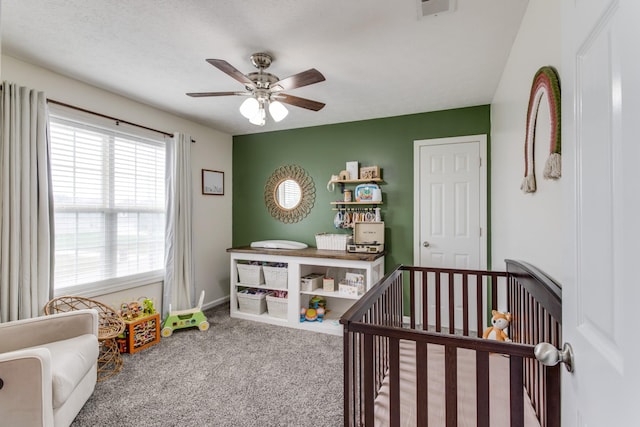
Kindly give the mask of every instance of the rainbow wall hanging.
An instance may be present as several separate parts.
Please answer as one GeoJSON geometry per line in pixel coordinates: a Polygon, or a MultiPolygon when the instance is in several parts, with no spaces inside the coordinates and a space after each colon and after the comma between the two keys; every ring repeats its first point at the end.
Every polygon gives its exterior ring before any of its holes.
{"type": "Polygon", "coordinates": [[[521,189],[526,193],[532,193],[536,191],[536,183],[534,167],[534,153],[535,131],[538,111],[541,100],[546,97],[549,106],[551,130],[550,147],[550,154],[544,169],[544,179],[558,179],[561,175],[561,119],[560,86],[557,72],[552,66],[544,66],[537,71],[534,77],[529,99],[526,127],[526,135],[524,151],[525,157],[525,171],[521,189]]]}

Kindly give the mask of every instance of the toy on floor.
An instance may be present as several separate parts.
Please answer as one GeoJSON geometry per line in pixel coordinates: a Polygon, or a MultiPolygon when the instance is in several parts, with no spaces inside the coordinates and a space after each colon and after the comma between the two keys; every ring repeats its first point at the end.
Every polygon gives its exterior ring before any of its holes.
{"type": "Polygon", "coordinates": [[[172,311],[170,305],[169,308],[170,313],[165,321],[161,333],[162,337],[167,337],[171,336],[174,330],[191,327],[198,327],[201,331],[205,331],[209,329],[210,325],[201,309],[205,293],[203,289],[197,307],[190,309],[176,311],[172,311]]]}
{"type": "Polygon", "coordinates": [[[491,339],[495,340],[500,341],[510,342],[511,340],[508,336],[504,330],[508,327],[511,320],[511,313],[506,313],[500,312],[496,310],[492,310],[492,326],[486,329],[483,334],[483,338],[487,339],[491,339]]]}

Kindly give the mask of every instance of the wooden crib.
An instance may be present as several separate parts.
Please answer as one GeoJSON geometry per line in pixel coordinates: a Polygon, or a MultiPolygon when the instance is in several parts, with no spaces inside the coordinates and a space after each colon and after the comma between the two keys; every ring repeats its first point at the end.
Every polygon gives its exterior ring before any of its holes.
{"type": "Polygon", "coordinates": [[[540,342],[548,342],[559,348],[561,341],[561,287],[543,272],[524,262],[506,260],[506,272],[462,270],[400,266],[373,287],[341,318],[344,330],[344,426],[361,426],[482,426],[560,426],[560,366],[546,367],[535,359],[534,346],[540,342]],[[509,332],[512,343],[481,339],[493,309],[510,312],[512,316],[509,332]]]}

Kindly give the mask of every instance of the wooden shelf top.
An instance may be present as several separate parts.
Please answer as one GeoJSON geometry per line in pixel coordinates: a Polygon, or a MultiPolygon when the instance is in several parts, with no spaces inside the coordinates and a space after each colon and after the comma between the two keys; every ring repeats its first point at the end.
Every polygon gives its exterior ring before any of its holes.
{"type": "Polygon", "coordinates": [[[225,251],[236,253],[260,254],[286,256],[336,259],[340,259],[358,261],[373,261],[385,255],[385,252],[373,254],[374,253],[351,253],[346,251],[328,250],[320,250],[314,247],[310,247],[303,249],[276,249],[254,248],[250,246],[243,246],[241,247],[229,248],[225,251]]]}

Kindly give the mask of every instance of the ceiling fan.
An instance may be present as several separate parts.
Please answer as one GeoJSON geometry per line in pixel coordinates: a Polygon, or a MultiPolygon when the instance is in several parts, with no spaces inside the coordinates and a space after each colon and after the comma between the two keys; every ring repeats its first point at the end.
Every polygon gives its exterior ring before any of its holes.
{"type": "Polygon", "coordinates": [[[317,70],[313,68],[288,77],[283,79],[265,71],[270,65],[273,59],[269,53],[254,53],[250,57],[252,64],[259,70],[245,75],[226,61],[221,59],[206,59],[207,62],[246,86],[244,91],[187,93],[188,96],[195,97],[229,96],[229,95],[248,96],[240,107],[240,111],[252,124],[265,125],[266,111],[267,107],[273,119],[279,123],[289,112],[283,104],[287,104],[315,111],[321,110],[326,104],[320,102],[285,94],[283,91],[297,88],[321,82],[326,78],[317,70]]]}

